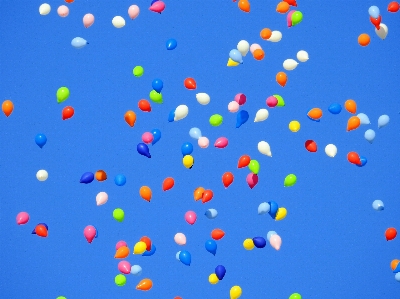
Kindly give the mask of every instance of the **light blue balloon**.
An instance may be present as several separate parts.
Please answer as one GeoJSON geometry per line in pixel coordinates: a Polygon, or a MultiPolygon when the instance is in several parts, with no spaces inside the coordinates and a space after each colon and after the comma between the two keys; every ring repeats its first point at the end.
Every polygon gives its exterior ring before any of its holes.
{"type": "Polygon", "coordinates": [[[400,282],[400,272],[399,272],[395,274],[395,280],[398,282],[400,282]]]}
{"type": "Polygon", "coordinates": [[[270,210],[270,205],[266,202],[262,203],[261,203],[258,208],[258,214],[260,215],[268,213],[270,210]]]}
{"type": "Polygon", "coordinates": [[[138,265],[133,265],[131,268],[130,274],[131,272],[131,274],[139,276],[142,272],[142,268],[138,265]]]}
{"type": "Polygon", "coordinates": [[[366,114],[362,113],[360,113],[356,116],[360,119],[360,123],[363,125],[367,125],[371,123],[370,122],[369,118],[366,114]]]}
{"type": "Polygon", "coordinates": [[[80,37],[78,37],[74,38],[71,42],[71,44],[74,48],[79,49],[83,48],[84,47],[88,44],[89,44],[86,40],[80,37]]]}
{"type": "Polygon", "coordinates": [[[384,203],[380,200],[375,200],[372,204],[373,209],[377,211],[381,211],[384,210],[384,203]]]}
{"type": "Polygon", "coordinates": [[[212,219],[216,218],[218,214],[217,210],[213,209],[208,209],[205,213],[206,217],[210,219],[212,219]]]}
{"type": "Polygon", "coordinates": [[[238,63],[243,63],[243,59],[242,55],[238,50],[234,49],[230,51],[229,55],[232,60],[238,63]]]}
{"type": "Polygon", "coordinates": [[[267,238],[269,242],[270,240],[270,239],[272,235],[274,235],[278,234],[274,231],[269,231],[267,235],[267,238]]]}
{"type": "Polygon", "coordinates": [[[176,258],[179,262],[180,261],[179,256],[181,251],[180,251],[176,253],[176,258]]]}
{"type": "Polygon", "coordinates": [[[195,127],[193,128],[191,128],[189,132],[190,137],[195,138],[193,139],[198,139],[203,136],[202,135],[202,134],[200,129],[195,127]]]}
{"type": "Polygon", "coordinates": [[[368,11],[370,16],[374,18],[375,19],[377,19],[379,17],[380,13],[380,12],[379,8],[375,6],[371,6],[368,11]]]}
{"type": "Polygon", "coordinates": [[[365,139],[372,144],[373,140],[374,140],[376,135],[375,133],[376,132],[371,129],[370,129],[366,131],[364,135],[365,139]]]}
{"type": "Polygon", "coordinates": [[[389,123],[390,119],[388,115],[381,115],[378,120],[378,128],[381,128],[385,126],[389,123]]]}

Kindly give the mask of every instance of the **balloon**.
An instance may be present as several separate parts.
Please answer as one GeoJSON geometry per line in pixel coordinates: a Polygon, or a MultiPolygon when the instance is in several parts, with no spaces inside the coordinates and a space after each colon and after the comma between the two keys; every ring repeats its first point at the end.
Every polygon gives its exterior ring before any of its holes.
{"type": "Polygon", "coordinates": [[[381,23],[380,25],[380,29],[379,30],[375,28],[375,32],[379,38],[380,37],[383,41],[385,39],[388,33],[388,28],[385,24],[381,23]]]}
{"type": "Polygon", "coordinates": [[[212,200],[213,196],[213,191],[208,189],[206,191],[205,189],[202,195],[202,202],[203,204],[212,200]]]}
{"type": "Polygon", "coordinates": [[[43,134],[37,134],[35,137],[35,142],[41,149],[45,145],[47,141],[47,137],[43,134]]]}
{"type": "Polygon", "coordinates": [[[388,11],[393,13],[398,12],[400,8],[400,4],[398,2],[394,1],[390,3],[389,3],[388,7],[388,11]]]}
{"type": "Polygon", "coordinates": [[[373,209],[377,211],[381,211],[384,210],[384,203],[380,200],[375,200],[372,204],[373,209]]]}
{"type": "Polygon", "coordinates": [[[342,109],[341,105],[337,103],[333,103],[335,104],[331,104],[328,109],[328,111],[335,115],[340,113],[342,109]]]}
{"type": "Polygon", "coordinates": [[[260,248],[264,248],[266,245],[266,240],[262,237],[256,237],[252,239],[253,243],[254,243],[255,247],[260,248]]]}
{"type": "Polygon", "coordinates": [[[257,185],[258,181],[258,175],[257,175],[253,173],[249,173],[246,178],[246,180],[250,188],[251,189],[252,189],[257,185]]]}
{"type": "Polygon", "coordinates": [[[210,96],[206,93],[198,93],[197,95],[196,93],[196,98],[199,103],[203,105],[207,105],[210,101],[210,96]]]}
{"type": "Polygon", "coordinates": [[[285,87],[286,84],[288,79],[286,74],[283,72],[278,72],[276,76],[276,80],[279,85],[283,87],[285,87]]]}
{"type": "Polygon", "coordinates": [[[222,177],[222,181],[224,186],[226,187],[224,188],[228,188],[232,183],[234,179],[234,177],[232,173],[230,172],[225,172],[222,177]]]}
{"type": "Polygon", "coordinates": [[[16,217],[16,221],[18,225],[23,225],[27,223],[28,223],[29,219],[30,218],[28,213],[26,212],[20,212],[16,217]]]}
{"type": "Polygon", "coordinates": [[[163,97],[161,93],[158,93],[154,90],[152,90],[149,95],[150,99],[151,100],[156,103],[158,104],[162,104],[163,102],[163,97]]]}
{"type": "Polygon", "coordinates": [[[314,108],[310,110],[307,114],[308,118],[314,121],[315,121],[319,122],[322,117],[323,113],[321,109],[319,108],[314,108]]]}
{"type": "Polygon", "coordinates": [[[83,48],[84,47],[88,44],[89,44],[86,40],[80,37],[78,37],[74,38],[71,42],[71,44],[74,48],[79,49],[83,48]]]}
{"type": "Polygon", "coordinates": [[[275,220],[278,221],[282,220],[287,217],[287,212],[286,208],[282,207],[280,207],[277,212],[275,216],[275,220]]]}
{"type": "Polygon", "coordinates": [[[162,187],[163,191],[167,191],[173,188],[174,184],[175,183],[173,178],[171,177],[166,178],[163,182],[163,183],[162,187]]]}
{"type": "Polygon", "coordinates": [[[281,237],[279,235],[275,234],[273,234],[272,236],[271,234],[270,241],[269,239],[270,243],[270,244],[274,249],[279,250],[281,246],[282,242],[281,237]]]}
{"type": "Polygon", "coordinates": [[[289,124],[289,130],[292,132],[298,132],[300,130],[300,126],[301,127],[299,122],[294,120],[295,121],[291,121],[289,124]]]}
{"type": "Polygon", "coordinates": [[[239,0],[238,5],[239,9],[243,11],[244,12],[249,13],[250,11],[250,2],[249,4],[248,0],[239,0]]]}
{"type": "Polygon", "coordinates": [[[116,221],[121,222],[123,222],[124,218],[124,211],[122,209],[118,208],[116,209],[114,209],[113,213],[113,217],[116,221]]]}
{"type": "Polygon", "coordinates": [[[147,251],[147,250],[141,255],[144,256],[152,256],[156,251],[156,246],[153,244],[152,243],[150,251],[147,251]]]}
{"type": "Polygon", "coordinates": [[[174,241],[179,245],[185,245],[186,243],[186,236],[182,233],[177,233],[174,237],[174,241]]]}
{"type": "Polygon", "coordinates": [[[249,169],[252,173],[257,175],[259,171],[260,167],[260,166],[257,160],[251,160],[248,166],[249,169]]]}
{"type": "MultiPolygon", "coordinates": [[[[149,158],[151,158],[151,153],[150,155],[149,149],[147,145],[143,143],[139,143],[137,146],[137,152],[140,154],[149,158]]],[[[154,140],[153,141],[154,143],[154,140]]]]}
{"type": "Polygon", "coordinates": [[[40,4],[39,11],[40,15],[48,15],[50,13],[51,9],[50,5],[46,3],[45,3],[41,5],[40,4]]]}
{"type": "Polygon", "coordinates": [[[267,239],[269,242],[272,235],[276,235],[277,233],[274,231],[269,231],[267,235],[267,239]]]}
{"type": "Polygon", "coordinates": [[[83,233],[88,243],[92,243],[92,242],[96,235],[96,229],[91,225],[87,226],[86,226],[83,233]]]}
{"type": "Polygon", "coordinates": [[[219,137],[216,141],[214,145],[217,148],[225,148],[228,144],[228,139],[225,137],[219,137]]]}
{"type": "Polygon", "coordinates": [[[287,175],[284,181],[284,187],[290,187],[295,185],[297,181],[297,179],[296,175],[292,174],[288,174],[290,175],[287,175]]]}
{"type": "Polygon", "coordinates": [[[395,271],[396,267],[397,269],[400,263],[400,260],[395,259],[391,261],[391,266],[390,264],[392,271],[395,271]]]}
{"type": "Polygon", "coordinates": [[[59,104],[67,100],[70,94],[70,92],[68,88],[66,87],[60,87],[57,91],[56,95],[57,101],[59,104]]]}
{"type": "Polygon", "coordinates": [[[217,249],[217,243],[213,240],[209,240],[205,242],[205,249],[209,252],[215,256],[217,249]]]}
{"type": "Polygon", "coordinates": [[[165,7],[165,3],[161,1],[156,1],[158,2],[154,2],[150,7],[149,10],[153,11],[154,12],[160,13],[164,11],[165,7]]]}
{"type": "Polygon", "coordinates": [[[115,16],[112,20],[112,24],[114,27],[119,29],[125,26],[125,21],[123,17],[119,16],[115,16]]]}
{"type": "Polygon", "coordinates": [[[229,112],[235,113],[236,112],[239,110],[240,106],[236,101],[232,101],[228,104],[228,108],[229,112]]]}
{"type": "Polygon", "coordinates": [[[312,152],[317,152],[317,145],[315,141],[311,140],[307,140],[305,143],[305,149],[306,147],[307,151],[312,152]]]}
{"type": "Polygon", "coordinates": [[[267,203],[270,205],[270,211],[268,212],[270,216],[274,219],[276,218],[276,215],[279,209],[278,205],[275,201],[271,201],[267,203]]]}
{"type": "Polygon", "coordinates": [[[385,126],[389,123],[390,119],[388,115],[381,115],[378,120],[378,127],[379,129],[384,127],[385,126]]]}
{"type": "Polygon", "coordinates": [[[223,280],[224,277],[226,273],[226,270],[224,266],[220,265],[218,265],[215,269],[215,273],[219,280],[223,280]]]}
{"type": "Polygon", "coordinates": [[[255,60],[262,60],[265,56],[265,52],[261,49],[257,49],[252,53],[255,60]]]}
{"type": "Polygon", "coordinates": [[[140,241],[145,243],[146,245],[146,251],[150,251],[152,246],[152,243],[150,238],[146,236],[142,236],[144,237],[140,238],[140,241]]]}
{"type": "Polygon", "coordinates": [[[147,246],[145,242],[140,241],[136,243],[133,250],[133,254],[143,254],[146,250],[147,246]]]}
{"type": "Polygon", "coordinates": [[[283,67],[284,69],[289,71],[293,70],[297,67],[298,63],[298,62],[292,59],[286,59],[283,63],[283,67]]]}
{"type": "Polygon", "coordinates": [[[392,227],[393,228],[388,228],[385,232],[385,236],[387,241],[390,241],[396,238],[397,234],[397,233],[396,229],[392,227]]]}
{"type": "Polygon", "coordinates": [[[359,155],[355,152],[349,152],[347,156],[348,161],[353,164],[360,165],[361,165],[361,163],[359,155]]]}
{"type": "Polygon", "coordinates": [[[219,280],[216,274],[214,273],[212,275],[211,273],[209,277],[209,281],[211,284],[215,284],[219,282],[219,280]]]}
{"type": "Polygon", "coordinates": [[[191,255],[188,251],[184,250],[180,252],[179,256],[179,260],[185,265],[190,266],[191,262],[191,255]]]}
{"type": "Polygon", "coordinates": [[[149,202],[150,202],[152,197],[152,193],[151,189],[147,186],[142,186],[139,191],[139,195],[145,200],[149,202]]]}
{"type": "Polygon", "coordinates": [[[194,138],[195,139],[200,139],[198,138],[202,137],[202,134],[200,129],[198,128],[194,128],[196,127],[192,128],[191,128],[189,132],[190,137],[194,138]]]}
{"type": "Polygon", "coordinates": [[[196,85],[196,81],[192,78],[186,78],[184,81],[184,85],[187,89],[192,90],[196,89],[197,83],[196,85]]]}
{"type": "Polygon", "coordinates": [[[246,239],[243,243],[243,247],[247,250],[251,250],[255,247],[254,243],[252,239],[246,239]]]}
{"type": "Polygon", "coordinates": [[[202,199],[205,189],[203,187],[199,187],[195,189],[194,192],[194,197],[195,201],[202,199]]]}
{"type": "Polygon", "coordinates": [[[240,105],[244,105],[246,103],[247,99],[246,95],[241,93],[240,93],[236,95],[234,99],[234,101],[238,103],[240,105]]]}
{"type": "Polygon", "coordinates": [[[271,36],[268,40],[268,41],[273,42],[279,42],[282,38],[282,33],[279,31],[272,31],[272,35],[271,36]]]}
{"type": "Polygon", "coordinates": [[[96,202],[97,206],[104,205],[108,200],[108,194],[105,192],[101,192],[97,194],[96,198],[96,202]]]}
{"type": "Polygon", "coordinates": [[[240,168],[243,168],[248,166],[250,162],[251,159],[250,156],[246,155],[244,155],[240,157],[238,162],[238,166],[236,167],[240,168]]]}
{"type": "Polygon", "coordinates": [[[129,262],[127,261],[120,261],[118,264],[118,269],[121,273],[126,274],[130,274],[131,270],[131,266],[129,262]]]}
{"type": "Polygon", "coordinates": [[[144,133],[143,133],[142,137],[142,141],[147,144],[149,144],[153,141],[154,137],[150,132],[146,132],[144,133]]]}
{"type": "Polygon", "coordinates": [[[57,12],[60,17],[67,17],[69,14],[69,8],[67,6],[63,5],[62,5],[58,7],[57,12]]]}
{"type": "Polygon", "coordinates": [[[252,44],[250,47],[250,51],[253,55],[254,53],[257,49],[262,49],[260,45],[258,44],[252,44]]]}
{"type": "Polygon", "coordinates": [[[114,181],[117,186],[124,186],[126,183],[126,177],[124,175],[120,174],[119,174],[115,176],[114,181]]]}
{"type": "Polygon", "coordinates": [[[345,109],[349,112],[353,114],[355,114],[357,109],[357,106],[355,101],[350,99],[345,102],[345,109]]]}
{"type": "Polygon", "coordinates": [[[258,110],[255,117],[254,122],[259,122],[264,121],[268,118],[269,114],[268,110],[266,109],[262,109],[258,110]]]}
{"type": "MultiPolygon", "coordinates": [[[[141,280],[136,287],[137,290],[146,291],[150,290],[152,288],[153,284],[152,280],[146,278],[146,279],[141,280]]],[[[160,2],[162,1],[158,1],[157,3],[160,2]]]]}
{"type": "Polygon", "coordinates": [[[118,241],[116,244],[116,250],[117,250],[122,247],[124,246],[127,247],[127,243],[125,241],[121,240],[122,241],[118,241]]]}
{"type": "Polygon", "coordinates": [[[91,183],[94,179],[94,174],[91,172],[87,172],[83,174],[80,179],[80,183],[82,183],[86,184],[91,183]]]}
{"type": "Polygon", "coordinates": [[[284,99],[279,95],[276,94],[272,96],[274,97],[278,100],[277,107],[284,107],[285,105],[284,99]]]}
{"type": "Polygon", "coordinates": [[[368,10],[369,15],[372,17],[376,19],[379,17],[380,13],[380,12],[379,8],[375,6],[371,6],[368,10]]]}
{"type": "Polygon", "coordinates": [[[178,121],[185,118],[188,114],[189,110],[187,106],[185,105],[179,105],[175,110],[173,121],[178,121]]]}
{"type": "Polygon", "coordinates": [[[207,137],[201,137],[198,139],[198,143],[199,147],[203,148],[207,148],[209,145],[209,141],[207,137]]]}
{"type": "Polygon", "coordinates": [[[348,132],[356,129],[360,126],[361,122],[359,118],[356,116],[352,116],[348,121],[347,126],[347,130],[348,132]]]}
{"type": "Polygon", "coordinates": [[[48,172],[45,170],[39,170],[36,175],[36,177],[39,181],[43,182],[47,180],[48,178],[48,172]]]}
{"type": "Polygon", "coordinates": [[[395,280],[398,282],[400,282],[400,272],[399,272],[395,274],[395,280]]]}
{"type": "Polygon", "coordinates": [[[129,126],[133,127],[136,121],[136,116],[135,112],[134,112],[130,110],[126,112],[124,116],[125,121],[129,126]]]}
{"type": "Polygon", "coordinates": [[[124,286],[126,283],[126,277],[122,274],[118,274],[115,278],[115,284],[118,286],[124,286]]]}
{"type": "Polygon", "coordinates": [[[161,93],[161,92],[163,88],[163,81],[159,79],[155,79],[152,81],[152,85],[153,91],[154,89],[157,93],[161,93]]]}
{"type": "Polygon", "coordinates": [[[272,96],[271,96],[269,97],[268,97],[266,101],[266,105],[271,108],[272,108],[276,107],[278,103],[278,99],[276,97],[272,96]]]}
{"type": "Polygon", "coordinates": [[[64,107],[62,111],[62,119],[65,120],[72,118],[74,114],[74,108],[70,106],[66,106],[68,107],[64,107]]]}
{"type": "Polygon", "coordinates": [[[230,290],[230,299],[238,299],[242,294],[242,288],[241,290],[240,286],[233,286],[230,290]]]}
{"type": "Polygon", "coordinates": [[[309,60],[309,56],[307,52],[303,50],[300,50],[297,54],[297,59],[301,62],[305,62],[309,60]]]}
{"type": "Polygon", "coordinates": [[[83,24],[85,28],[89,28],[94,23],[95,19],[93,15],[93,14],[88,13],[90,14],[86,14],[83,18],[83,24]]]}
{"type": "Polygon", "coordinates": [[[138,265],[133,265],[131,268],[130,274],[131,272],[131,274],[139,276],[142,272],[142,268],[138,265]]]}
{"type": "Polygon", "coordinates": [[[161,131],[158,129],[154,129],[150,132],[152,133],[154,138],[153,137],[152,145],[156,144],[161,138],[161,131]]]}
{"type": "Polygon", "coordinates": [[[136,5],[131,5],[128,9],[128,13],[129,17],[133,20],[133,19],[137,18],[140,12],[140,10],[138,6],[136,5]]]}
{"type": "Polygon", "coordinates": [[[359,113],[357,116],[360,120],[360,124],[365,125],[371,124],[370,123],[370,121],[367,115],[363,113],[359,113]]]}
{"type": "Polygon", "coordinates": [[[5,100],[2,104],[2,109],[3,113],[7,116],[5,117],[9,117],[13,111],[14,107],[13,102],[9,100],[5,100]]]}
{"type": "Polygon", "coordinates": [[[183,164],[186,168],[191,169],[193,167],[194,163],[194,158],[190,155],[185,155],[182,160],[183,164]]]}
{"type": "Polygon", "coordinates": [[[171,38],[172,39],[168,39],[166,43],[166,46],[167,50],[174,50],[177,46],[177,41],[175,39],[171,38]]]}
{"type": "Polygon", "coordinates": [[[245,123],[246,123],[249,118],[249,113],[247,111],[243,110],[242,110],[237,114],[236,127],[237,128],[238,128],[245,123]]]}
{"type": "Polygon", "coordinates": [[[262,29],[260,33],[260,37],[265,40],[267,40],[271,37],[272,33],[272,32],[269,28],[266,28],[262,29]]]}
{"type": "Polygon", "coordinates": [[[249,43],[247,41],[243,40],[241,40],[237,45],[237,49],[241,54],[244,58],[246,56],[249,51],[250,47],[249,43]]]}
{"type": "Polygon", "coordinates": [[[128,257],[130,251],[128,247],[125,245],[126,246],[122,246],[118,248],[114,257],[115,258],[122,259],[128,257]]]}
{"type": "Polygon", "coordinates": [[[297,25],[301,22],[303,18],[303,14],[299,11],[295,11],[291,16],[292,26],[296,26],[297,25]]]}
{"type": "Polygon", "coordinates": [[[284,1],[289,4],[289,5],[294,6],[296,7],[297,5],[296,0],[282,0],[284,1]]]}
{"type": "Polygon", "coordinates": [[[211,235],[212,239],[216,240],[220,240],[221,239],[225,236],[225,232],[220,229],[214,229],[211,233],[211,235]]]}
{"type": "Polygon", "coordinates": [[[276,11],[282,14],[284,14],[288,12],[290,8],[290,5],[286,2],[283,1],[279,3],[278,4],[276,8],[276,11]]]}
{"type": "Polygon", "coordinates": [[[328,144],[325,148],[325,152],[327,156],[332,158],[336,156],[337,152],[337,147],[333,144],[328,144]]]}
{"type": "Polygon", "coordinates": [[[185,213],[185,218],[186,222],[190,224],[191,225],[192,225],[196,222],[197,218],[197,217],[196,213],[192,211],[189,211],[185,213]]]}
{"type": "Polygon", "coordinates": [[[237,66],[240,64],[236,62],[235,62],[230,58],[228,58],[227,66],[230,67],[237,66]]]}
{"type": "Polygon", "coordinates": [[[293,293],[289,298],[290,299],[302,299],[302,296],[301,295],[297,293],[293,293]]]}
{"type": "Polygon", "coordinates": [[[360,156],[360,160],[361,164],[356,166],[361,167],[362,167],[366,165],[367,161],[367,158],[362,156],[360,156]]]}
{"type": "Polygon", "coordinates": [[[193,151],[193,145],[189,142],[184,143],[181,147],[181,151],[183,156],[190,155],[193,151]]]}
{"type": "Polygon", "coordinates": [[[243,59],[241,54],[238,50],[234,49],[230,51],[229,56],[234,62],[243,63],[243,59]]]}
{"type": "Polygon", "coordinates": [[[268,213],[270,210],[270,205],[266,202],[264,202],[260,204],[258,208],[258,214],[260,215],[268,213]]]}
{"type": "Polygon", "coordinates": [[[365,132],[364,136],[366,140],[372,144],[372,143],[375,138],[375,131],[371,130],[373,129],[369,129],[365,132]]]}
{"type": "Polygon", "coordinates": [[[363,46],[364,47],[368,45],[369,45],[370,41],[370,38],[368,34],[367,34],[364,33],[359,35],[358,40],[359,45],[363,46]]]}
{"type": "Polygon", "coordinates": [[[223,121],[223,117],[222,116],[218,114],[215,114],[210,117],[209,122],[211,125],[217,127],[215,126],[219,126],[221,125],[223,121]]]}
{"type": "Polygon", "coordinates": [[[135,66],[135,68],[133,70],[133,75],[136,77],[141,77],[144,73],[144,68],[141,66],[135,66]]]}

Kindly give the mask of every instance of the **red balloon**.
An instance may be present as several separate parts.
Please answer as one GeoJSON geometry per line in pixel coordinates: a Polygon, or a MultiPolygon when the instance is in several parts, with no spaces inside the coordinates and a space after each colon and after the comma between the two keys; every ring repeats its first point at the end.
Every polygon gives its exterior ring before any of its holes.
{"type": "Polygon", "coordinates": [[[45,226],[41,224],[40,224],[35,227],[35,232],[38,236],[42,237],[46,237],[48,236],[48,232],[45,226]]]}
{"type": "Polygon", "coordinates": [[[196,81],[192,78],[186,78],[184,81],[184,85],[187,89],[192,90],[196,89],[196,81]]]}
{"type": "Polygon", "coordinates": [[[359,156],[356,152],[349,152],[347,156],[348,161],[353,164],[360,165],[362,164],[359,156]]]}
{"type": "Polygon", "coordinates": [[[162,188],[164,192],[165,191],[172,189],[173,185],[174,187],[174,183],[175,183],[173,178],[171,177],[166,178],[163,182],[162,188]]]}
{"type": "Polygon", "coordinates": [[[236,167],[240,168],[243,168],[248,166],[250,162],[251,159],[250,156],[246,155],[244,155],[240,157],[238,162],[238,166],[236,167]]]}
{"type": "Polygon", "coordinates": [[[394,12],[392,13],[398,12],[400,8],[400,4],[398,2],[394,1],[390,3],[389,3],[388,7],[388,11],[390,12],[394,12]]]}
{"type": "Polygon", "coordinates": [[[203,204],[209,201],[213,198],[213,191],[211,190],[205,190],[202,197],[202,202],[203,204]]]}
{"type": "Polygon", "coordinates": [[[395,239],[397,235],[397,232],[395,228],[388,228],[385,232],[385,236],[387,241],[389,241],[395,239]]]}
{"type": "Polygon", "coordinates": [[[140,240],[140,241],[145,243],[146,245],[146,251],[150,251],[151,249],[152,243],[150,238],[146,236],[143,236],[140,240]]]}
{"type": "Polygon", "coordinates": [[[214,229],[211,233],[211,237],[215,240],[219,240],[223,238],[225,236],[225,232],[220,229],[214,229]]]}
{"type": "Polygon", "coordinates": [[[378,30],[380,29],[380,25],[382,17],[380,16],[376,19],[370,16],[370,20],[371,22],[376,28],[378,30]]]}
{"type": "Polygon", "coordinates": [[[74,114],[74,108],[70,106],[65,107],[62,111],[62,119],[65,120],[71,118],[74,114]]]}
{"type": "Polygon", "coordinates": [[[230,172],[225,172],[222,177],[222,181],[224,186],[226,187],[224,188],[228,188],[232,183],[234,179],[234,177],[232,173],[230,172]]]}
{"type": "Polygon", "coordinates": [[[298,7],[297,6],[296,0],[282,0],[285,2],[292,6],[298,7]]]}
{"type": "Polygon", "coordinates": [[[310,152],[317,152],[317,145],[315,141],[311,140],[307,140],[305,143],[305,148],[310,152]]]}
{"type": "Polygon", "coordinates": [[[150,101],[148,101],[144,99],[143,99],[139,101],[138,104],[139,109],[144,112],[151,112],[151,106],[149,102],[150,101]]]}

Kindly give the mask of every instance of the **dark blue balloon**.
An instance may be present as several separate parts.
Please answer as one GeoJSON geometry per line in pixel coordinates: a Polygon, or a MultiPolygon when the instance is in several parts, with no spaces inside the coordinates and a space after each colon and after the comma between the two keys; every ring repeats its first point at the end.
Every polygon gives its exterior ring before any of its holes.
{"type": "Polygon", "coordinates": [[[218,265],[215,269],[215,273],[219,280],[222,280],[224,277],[226,273],[226,270],[224,266],[220,265],[218,265]]]}
{"type": "Polygon", "coordinates": [[[171,110],[168,116],[168,121],[170,122],[174,122],[175,114],[175,109],[171,110]]]}
{"type": "MultiPolygon", "coordinates": [[[[144,143],[139,143],[137,146],[137,152],[140,154],[149,158],[151,158],[151,157],[148,146],[144,143]]],[[[153,141],[154,143],[154,138],[153,141]]]]}
{"type": "Polygon", "coordinates": [[[158,129],[153,129],[151,132],[153,136],[153,138],[152,145],[153,145],[158,142],[161,138],[161,131],[158,129]]]}
{"type": "Polygon", "coordinates": [[[190,266],[191,262],[191,255],[188,251],[184,250],[180,252],[179,256],[179,260],[184,264],[188,266],[190,266]]]}
{"type": "Polygon", "coordinates": [[[150,6],[156,2],[160,0],[154,0],[152,1],[150,6]]]}
{"type": "MultiPolygon", "coordinates": [[[[320,119],[318,119],[316,120],[316,119],[314,119],[308,116],[308,114],[307,114],[307,116],[311,120],[316,122],[320,122],[320,119]]],[[[307,112],[308,113],[308,112],[307,112]]]]}
{"type": "Polygon", "coordinates": [[[115,176],[114,181],[117,186],[124,186],[126,183],[126,177],[124,175],[120,174],[119,174],[115,176]]]}
{"type": "Polygon", "coordinates": [[[154,79],[152,83],[152,87],[157,93],[161,93],[161,92],[163,88],[163,81],[159,79],[154,79]]]}
{"type": "Polygon", "coordinates": [[[177,46],[177,41],[175,39],[171,38],[172,39],[167,40],[166,45],[167,50],[174,50],[177,46]]]}
{"type": "Polygon", "coordinates": [[[183,156],[190,155],[193,151],[193,145],[189,142],[184,143],[181,147],[181,151],[183,156]]]}
{"type": "Polygon", "coordinates": [[[328,109],[328,111],[332,113],[333,114],[338,114],[340,113],[342,109],[341,105],[337,103],[334,103],[330,105],[328,109]]]}
{"type": "Polygon", "coordinates": [[[35,137],[35,141],[37,145],[41,148],[47,143],[47,137],[43,134],[37,134],[35,137]]]}
{"type": "Polygon", "coordinates": [[[268,212],[273,219],[275,219],[277,211],[278,211],[279,207],[277,203],[273,201],[269,201],[271,202],[268,202],[270,206],[270,211],[268,212]]]}
{"type": "Polygon", "coordinates": [[[98,238],[98,231],[96,227],[94,226],[92,227],[94,227],[96,231],[95,238],[98,238]]]}
{"type": "Polygon", "coordinates": [[[88,184],[92,182],[94,179],[94,174],[91,172],[87,172],[85,173],[81,176],[80,183],[88,184]]]}
{"type": "Polygon", "coordinates": [[[366,165],[367,161],[367,158],[362,156],[360,156],[360,159],[361,165],[355,164],[359,167],[362,167],[366,165]]]}
{"type": "Polygon", "coordinates": [[[264,248],[266,245],[266,240],[262,237],[255,237],[253,238],[253,242],[255,246],[255,247],[260,248],[264,248]]]}
{"type": "MultiPolygon", "coordinates": [[[[48,228],[47,224],[43,223],[39,223],[38,225],[43,225],[47,228],[45,229],[48,230],[48,228]]],[[[36,228],[34,228],[31,234],[36,234],[36,228]]]]}
{"type": "Polygon", "coordinates": [[[217,243],[213,240],[209,240],[205,242],[205,248],[206,250],[214,255],[216,254],[217,248],[217,243]]]}
{"type": "Polygon", "coordinates": [[[241,110],[237,115],[236,128],[239,128],[242,124],[246,123],[249,118],[249,113],[247,111],[243,110],[241,110]]]}
{"type": "Polygon", "coordinates": [[[152,256],[156,251],[156,246],[153,244],[151,244],[151,246],[150,251],[146,251],[141,255],[144,256],[152,256]]]}

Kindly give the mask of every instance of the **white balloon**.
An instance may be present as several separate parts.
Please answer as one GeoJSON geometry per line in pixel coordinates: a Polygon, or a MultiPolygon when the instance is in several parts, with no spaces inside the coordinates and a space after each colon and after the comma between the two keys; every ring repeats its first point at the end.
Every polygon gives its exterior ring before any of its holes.
{"type": "Polygon", "coordinates": [[[258,149],[260,153],[266,155],[270,157],[272,157],[272,155],[271,151],[270,146],[267,142],[263,141],[260,141],[258,144],[258,149]]]}
{"type": "Polygon", "coordinates": [[[202,105],[206,105],[209,104],[210,100],[210,96],[206,93],[198,93],[197,95],[196,93],[196,98],[198,102],[202,105]]]}
{"type": "Polygon", "coordinates": [[[298,63],[298,62],[292,59],[287,59],[283,62],[283,66],[285,70],[293,70],[297,67],[298,63]]]}
{"type": "Polygon", "coordinates": [[[305,62],[309,60],[309,56],[307,52],[303,50],[300,50],[297,54],[297,59],[301,62],[305,62]]]}
{"type": "Polygon", "coordinates": [[[250,44],[245,40],[241,40],[237,45],[237,50],[241,53],[243,57],[245,57],[249,51],[250,47],[250,44]]]}
{"type": "Polygon", "coordinates": [[[176,108],[175,113],[174,121],[177,121],[185,118],[188,114],[189,110],[187,106],[185,105],[180,105],[176,108]]]}
{"type": "Polygon", "coordinates": [[[379,24],[380,28],[378,31],[375,27],[375,32],[379,38],[380,37],[383,41],[385,39],[388,33],[388,28],[385,24],[381,23],[379,24]]]}
{"type": "Polygon", "coordinates": [[[51,10],[51,8],[49,4],[45,3],[42,3],[44,4],[40,5],[39,10],[40,15],[44,15],[42,16],[49,14],[51,10]]]}
{"type": "Polygon", "coordinates": [[[325,152],[327,156],[332,158],[336,156],[337,152],[337,147],[333,144],[328,144],[325,148],[325,152]]]}
{"type": "Polygon", "coordinates": [[[39,170],[36,175],[36,178],[40,181],[42,182],[47,180],[48,178],[48,172],[45,170],[39,170]]]}
{"type": "Polygon", "coordinates": [[[275,42],[279,42],[282,38],[282,33],[279,31],[272,31],[271,37],[266,41],[275,42]]]}
{"type": "Polygon", "coordinates": [[[267,119],[269,115],[269,113],[267,109],[262,109],[258,110],[255,117],[254,122],[259,122],[263,121],[267,119]]]}
{"type": "Polygon", "coordinates": [[[112,20],[112,22],[113,26],[117,28],[121,28],[125,26],[125,22],[124,18],[123,18],[120,16],[115,16],[112,20]]]}

